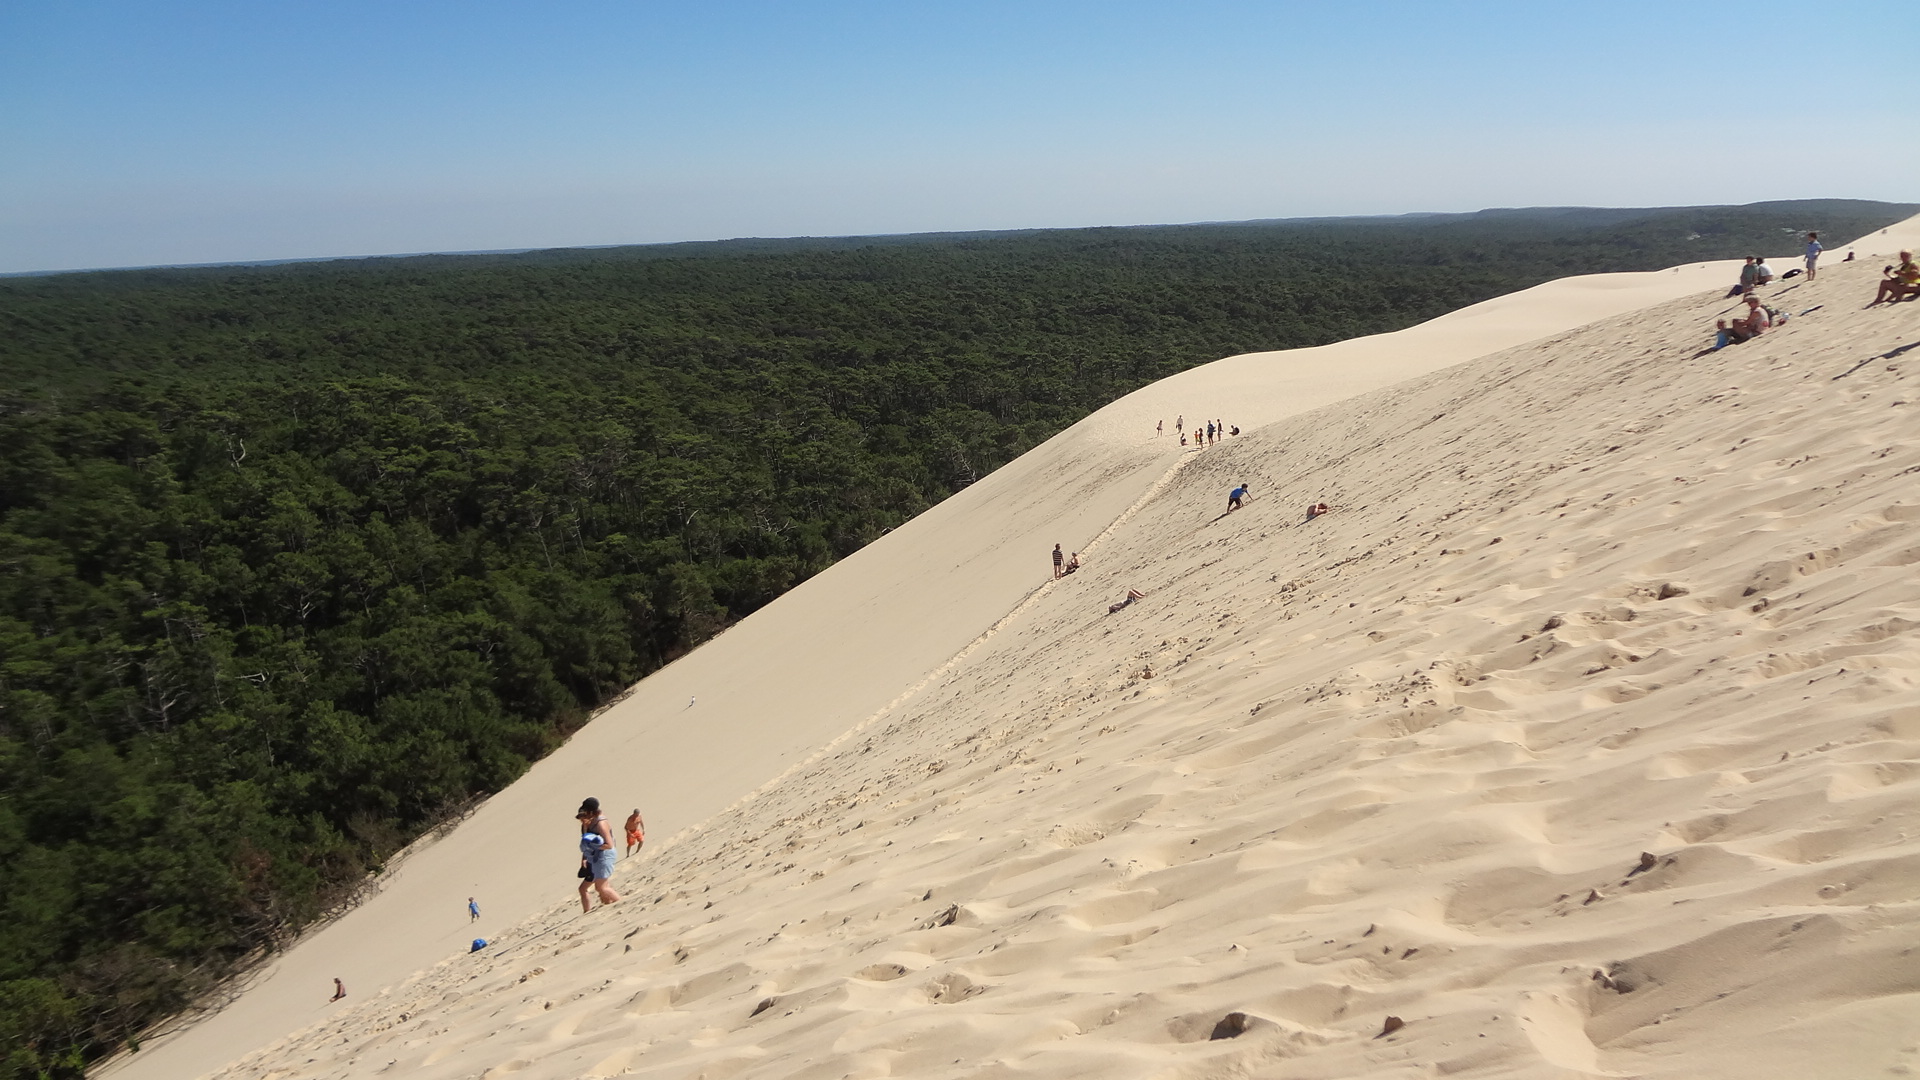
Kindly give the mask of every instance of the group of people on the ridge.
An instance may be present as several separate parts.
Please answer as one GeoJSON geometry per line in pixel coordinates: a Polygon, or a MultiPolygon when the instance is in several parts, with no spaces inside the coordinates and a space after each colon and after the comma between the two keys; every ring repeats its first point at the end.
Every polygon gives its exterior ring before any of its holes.
{"type": "MultiPolygon", "coordinates": [[[[1198,448],[1209,446],[1230,435],[1236,436],[1241,433],[1237,425],[1230,428],[1222,421],[1215,419],[1195,428],[1191,435],[1191,445],[1198,448]]],[[[1189,437],[1184,425],[1184,414],[1180,414],[1176,419],[1175,429],[1182,447],[1190,446],[1189,437]]],[[[1156,424],[1156,437],[1164,434],[1164,420],[1158,420],[1156,424]]]]}
{"type": "MultiPolygon", "coordinates": [[[[1726,295],[1744,297],[1746,313],[1716,320],[1714,350],[1751,340],[1787,321],[1789,315],[1764,303],[1756,293],[1777,279],[1761,256],[1750,256],[1745,261],[1739,280],[1726,295]]],[[[1898,263],[1885,266],[1875,296],[1868,307],[1920,296],[1920,264],[1915,264],[1911,250],[1901,250],[1898,263]]],[[[1784,280],[1804,274],[1808,283],[1816,279],[1818,262],[1823,250],[1817,231],[1806,234],[1803,269],[1792,269],[1776,280],[1784,280]]],[[[1854,253],[1849,250],[1843,262],[1855,261],[1854,253]]]]}

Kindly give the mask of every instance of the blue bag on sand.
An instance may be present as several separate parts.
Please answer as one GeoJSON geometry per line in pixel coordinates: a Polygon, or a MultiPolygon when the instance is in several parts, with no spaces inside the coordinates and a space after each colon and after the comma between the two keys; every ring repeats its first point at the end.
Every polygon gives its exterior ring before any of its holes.
{"type": "Polygon", "coordinates": [[[477,952],[484,948],[488,945],[488,940],[481,938],[476,938],[471,942],[470,952],[477,952]]]}

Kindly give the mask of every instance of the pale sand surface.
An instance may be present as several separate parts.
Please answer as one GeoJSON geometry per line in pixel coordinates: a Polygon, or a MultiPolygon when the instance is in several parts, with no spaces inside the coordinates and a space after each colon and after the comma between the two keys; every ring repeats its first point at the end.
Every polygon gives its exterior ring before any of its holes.
{"type": "MultiPolygon", "coordinates": [[[[1111,413],[1218,414],[1246,428],[1620,310],[1728,281],[1726,268],[1571,280],[1332,350],[1336,364],[1235,357],[1131,395],[790,594],[652,679],[443,840],[391,873],[381,894],[294,949],[228,1009],[124,1061],[119,1075],[197,1076],[296,1029],[308,1030],[250,1060],[240,1075],[977,1075],[994,1060],[1013,1073],[1207,1072],[1233,1054],[1303,1053],[1297,1075],[1380,1070],[1439,1051],[1484,1000],[1486,1073],[1659,1059],[1659,1042],[1643,1019],[1612,1034],[1605,1018],[1639,1015],[1630,994],[1595,1003],[1566,965],[1628,959],[1642,979],[1662,980],[1650,943],[1736,955],[1756,925],[1756,876],[1826,860],[1783,860],[1766,844],[1646,831],[1675,799],[1724,800],[1750,741],[1727,728],[1738,687],[1771,702],[1780,676],[1701,668],[1745,680],[1698,709],[1654,693],[1642,674],[1686,665],[1686,642],[1660,644],[1680,660],[1647,666],[1655,651],[1628,640],[1701,608],[1693,653],[1775,615],[1705,604],[1715,584],[1651,602],[1633,592],[1685,540],[1712,571],[1742,572],[1776,546],[1825,550],[1802,534],[1850,525],[1754,506],[1842,476],[1796,463],[1776,476],[1726,449],[1752,441],[1866,439],[1866,425],[1905,419],[1857,383],[1793,380],[1795,348],[1831,366],[1916,337],[1920,305],[1855,315],[1879,264],[1828,268],[1800,290],[1775,290],[1792,309],[1829,304],[1773,338],[1689,361],[1719,300],[1682,299],[1185,456],[1111,413]],[[582,920],[570,898],[572,805],[589,792],[618,819],[637,802],[650,816],[647,857],[622,863],[615,881],[633,900],[582,920]],[[1564,912],[1526,909],[1563,879],[1611,875],[1618,845],[1723,854],[1661,865],[1625,891],[1670,890],[1564,912]],[[1803,411],[1860,409],[1837,420],[1788,420],[1705,387],[1736,366],[1742,380],[1779,382],[1803,411]],[[1622,474],[1709,501],[1713,525],[1627,513],[1622,474]],[[1500,652],[1513,620],[1564,612],[1555,649],[1522,673],[1500,652]],[[1363,917],[1422,951],[1392,965],[1323,945],[1363,917]],[[1080,575],[1031,594],[1054,540],[1087,551],[1106,532],[1080,575]],[[1691,716],[1672,735],[1596,747],[1645,711],[1691,716]],[[1191,1028],[1239,1008],[1256,1018],[1246,1037],[1187,1045],[1191,1028]],[[1230,479],[1251,478],[1261,503],[1210,525],[1230,479]],[[1323,495],[1345,509],[1302,530],[1293,505],[1323,495]],[[1515,533],[1493,554],[1441,555],[1495,528],[1515,533]],[[1565,667],[1603,651],[1650,654],[1568,676],[1565,667]],[[1132,583],[1155,595],[1110,620],[1100,613],[1132,583]],[[1376,1043],[1383,1008],[1422,1022],[1376,1043]],[[1698,763],[1694,740],[1739,745],[1725,761],[1698,763]],[[1535,522],[1541,499],[1596,505],[1535,522]],[[1667,908],[1737,936],[1702,939],[1667,908]],[[1571,806],[1600,793],[1617,819],[1571,806]],[[479,895],[488,917],[469,928],[464,900],[479,895]],[[461,953],[468,937],[497,938],[476,958],[461,953]],[[913,930],[958,903],[953,925],[913,930]],[[336,974],[354,995],[324,1002],[336,974]]],[[[1843,979],[1820,995],[1840,1024],[1883,1028],[1893,999],[1843,979]]],[[[1859,663],[1833,683],[1848,709],[1791,724],[1853,722],[1879,707],[1860,688],[1859,663]]],[[[1878,806],[1873,776],[1905,781],[1884,759],[1860,764],[1844,813],[1878,806]]],[[[1859,655],[1899,655],[1901,626],[1859,655]]],[[[1696,817],[1738,818],[1741,806],[1696,807],[1696,817]]],[[[1879,556],[1829,556],[1818,574],[1879,556]]],[[[1890,837],[1866,844],[1877,859],[1903,850],[1890,837]]],[[[1805,778],[1836,755],[1782,767],[1805,778]]],[[[1827,898],[1811,904],[1831,917],[1853,910],[1827,898]]]]}

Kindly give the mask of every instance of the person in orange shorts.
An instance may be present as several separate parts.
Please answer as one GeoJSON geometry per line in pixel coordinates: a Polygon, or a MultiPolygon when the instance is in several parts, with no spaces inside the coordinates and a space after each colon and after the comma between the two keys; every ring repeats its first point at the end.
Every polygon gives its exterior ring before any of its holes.
{"type": "Polygon", "coordinates": [[[626,841],[626,855],[630,856],[644,844],[644,821],[639,810],[635,808],[625,823],[626,841]]]}

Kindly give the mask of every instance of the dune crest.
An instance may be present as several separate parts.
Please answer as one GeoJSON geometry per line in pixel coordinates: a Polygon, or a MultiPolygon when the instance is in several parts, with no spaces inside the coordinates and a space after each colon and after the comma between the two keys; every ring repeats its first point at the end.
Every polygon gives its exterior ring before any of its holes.
{"type": "Polygon", "coordinates": [[[1920,935],[1900,906],[1920,875],[1920,818],[1903,808],[1920,773],[1920,700],[1912,689],[1920,503],[1901,471],[1920,464],[1901,371],[1920,332],[1920,303],[1859,313],[1878,268],[1859,262],[1777,295],[1789,310],[1820,307],[1755,343],[1696,356],[1719,297],[1688,296],[1435,372],[1537,329],[1449,333],[1404,331],[1369,372],[1357,346],[1316,360],[1325,385],[1246,391],[1277,358],[1233,358],[1135,393],[823,575],[655,677],[447,838],[409,859],[378,898],[305,942],[229,1010],[123,1063],[119,1072],[193,1076],[294,1027],[306,1029],[231,1066],[222,1076],[982,1075],[1147,1075],[1290,1068],[1302,1075],[1394,1076],[1421,1064],[1486,1075],[1796,1075],[1907,1065],[1895,1020],[1917,1000],[1899,957],[1920,935]],[[638,798],[663,844],[615,874],[628,902],[583,918],[570,901],[569,812],[589,792],[617,813],[638,798]],[[1184,457],[1136,418],[1185,408],[1261,430],[1184,457]],[[463,897],[479,890],[497,912],[539,912],[468,957],[463,897]],[[1036,590],[1052,541],[1092,554],[1080,574],[1036,590]],[[356,996],[328,1010],[313,993],[319,973],[357,966],[356,996]],[[1226,488],[1251,480],[1255,502],[1223,517],[1226,488]],[[1304,524],[1299,507],[1320,498],[1336,512],[1304,524]],[[1130,586],[1148,598],[1107,616],[1130,586]]]}

